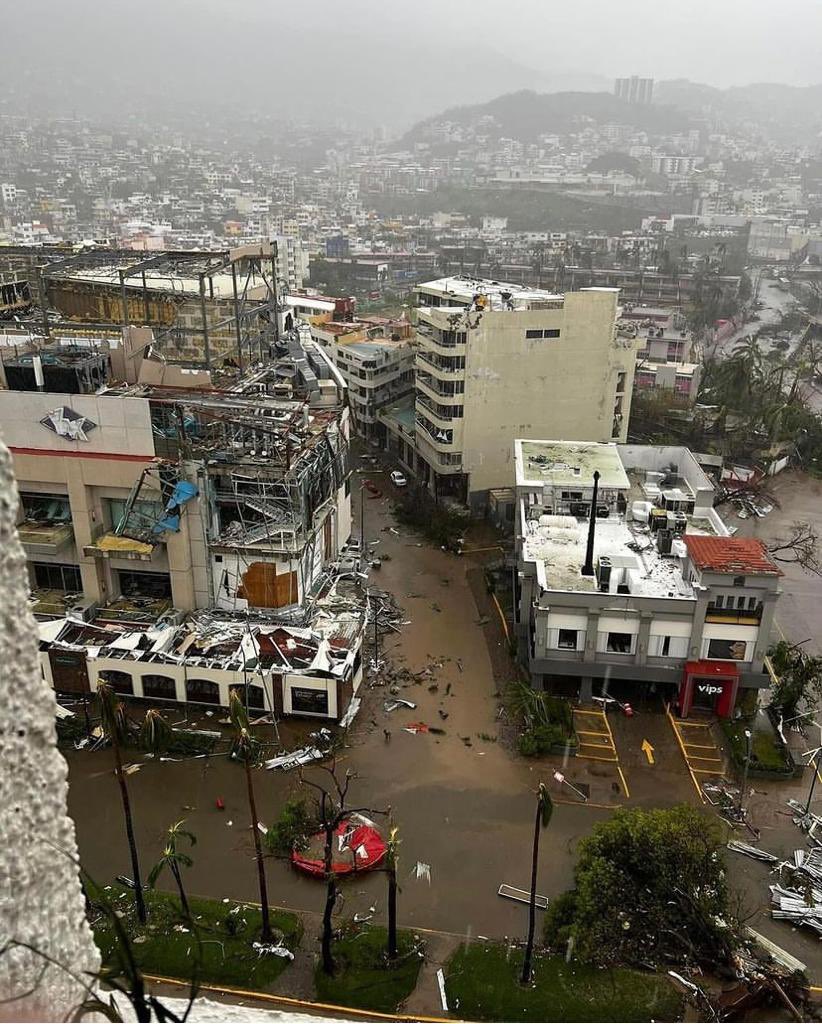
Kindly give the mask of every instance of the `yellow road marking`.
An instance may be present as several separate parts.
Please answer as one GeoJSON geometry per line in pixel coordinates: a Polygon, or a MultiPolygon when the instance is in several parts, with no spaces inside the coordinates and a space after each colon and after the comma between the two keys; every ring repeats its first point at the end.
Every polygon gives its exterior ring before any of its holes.
{"type": "Polygon", "coordinates": [[[670,710],[670,705],[666,705],[666,712],[678,743],[694,786],[702,802],[705,803],[706,799],[695,775],[686,752],[684,743],[670,710]]]}
{"type": "Polygon", "coordinates": [[[578,754],[575,756],[585,759],[593,760],[612,763],[618,763],[618,758],[612,758],[600,757],[595,755],[583,754],[578,754]]]}
{"type": "Polygon", "coordinates": [[[588,735],[608,737],[608,732],[589,730],[576,730],[578,735],[588,735]]]}
{"type": "Polygon", "coordinates": [[[603,711],[602,715],[603,721],[608,732],[617,763],[617,769],[621,779],[625,793],[626,798],[630,798],[630,791],[624,773],[620,764],[619,763],[619,756],[611,728],[606,716],[603,711]]]}
{"type": "Polygon", "coordinates": [[[604,712],[597,710],[590,710],[578,708],[573,708],[573,714],[584,715],[599,717],[604,717],[604,712]]]}

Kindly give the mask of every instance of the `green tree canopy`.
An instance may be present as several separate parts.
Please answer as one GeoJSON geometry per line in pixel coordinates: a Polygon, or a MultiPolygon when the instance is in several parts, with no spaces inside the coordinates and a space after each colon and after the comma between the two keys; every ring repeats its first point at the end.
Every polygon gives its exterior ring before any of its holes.
{"type": "Polygon", "coordinates": [[[546,918],[546,942],[563,950],[569,936],[574,938],[576,955],[584,961],[604,966],[623,964],[635,966],[685,961],[713,964],[726,962],[736,943],[735,925],[730,909],[722,849],[724,840],[718,823],[693,807],[682,805],[669,809],[619,809],[610,820],[597,824],[591,835],[580,842],[574,890],[553,903],[546,918]]]}

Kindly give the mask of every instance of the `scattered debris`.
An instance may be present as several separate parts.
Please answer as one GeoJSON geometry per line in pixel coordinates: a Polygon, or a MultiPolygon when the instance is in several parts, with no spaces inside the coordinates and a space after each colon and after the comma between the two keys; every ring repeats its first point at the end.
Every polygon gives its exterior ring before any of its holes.
{"type": "MultiPolygon", "coordinates": [[[[499,886],[498,895],[521,903],[530,904],[530,892],[504,883],[499,886]]],[[[538,909],[547,910],[550,901],[547,897],[537,894],[535,896],[535,905],[538,909]]]]}
{"type": "Polygon", "coordinates": [[[445,1013],[449,1012],[445,986],[445,982],[443,969],[439,968],[437,971],[437,979],[442,1009],[445,1013]]]}
{"type": "Polygon", "coordinates": [[[290,960],[294,960],[294,954],[286,947],[280,944],[253,942],[252,947],[257,953],[259,958],[265,955],[273,955],[290,960]]]}
{"type": "Polygon", "coordinates": [[[383,706],[385,712],[390,713],[400,707],[405,707],[409,709],[416,709],[417,705],[412,701],[397,697],[385,701],[383,706]]]}
{"type": "Polygon", "coordinates": [[[727,843],[727,848],[732,851],[736,852],[767,863],[778,863],[778,857],[766,851],[737,840],[732,840],[727,843]]]}
{"type": "Polygon", "coordinates": [[[286,771],[324,758],[326,754],[315,746],[308,746],[270,759],[264,762],[263,766],[268,770],[275,769],[286,771]]]}
{"type": "Polygon", "coordinates": [[[412,873],[417,880],[424,880],[431,884],[431,865],[424,862],[417,861],[413,870],[412,873]]]}

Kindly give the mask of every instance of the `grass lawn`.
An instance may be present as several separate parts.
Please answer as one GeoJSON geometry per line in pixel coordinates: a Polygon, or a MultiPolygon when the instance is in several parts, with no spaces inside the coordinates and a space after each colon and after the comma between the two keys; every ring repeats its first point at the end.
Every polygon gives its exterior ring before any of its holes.
{"type": "MultiPolygon", "coordinates": [[[[133,953],[143,972],[190,980],[196,967],[198,981],[267,990],[291,961],[271,954],[259,957],[251,944],[259,939],[261,916],[259,909],[245,905],[188,897],[197,934],[191,931],[181,912],[178,898],[167,893],[152,891],[146,893],[148,923],[142,927],[137,920],[132,891],[120,886],[113,886],[102,894],[111,900],[132,940],[133,953]]],[[[91,919],[95,937],[106,967],[118,968],[120,953],[109,920],[94,906],[91,919]]],[[[271,922],[276,936],[292,951],[298,946],[302,932],[302,924],[296,915],[271,910],[271,922]]]]}
{"type": "Polygon", "coordinates": [[[469,1020],[510,1021],[616,1022],[677,1021],[682,1017],[683,1007],[681,998],[664,977],[625,969],[606,971],[574,963],[566,964],[563,958],[543,956],[535,958],[535,986],[522,988],[518,981],[522,963],[522,952],[518,950],[509,953],[506,946],[474,944],[467,948],[461,947],[450,960],[446,969],[446,989],[451,1012],[469,1020]]]}
{"type": "Polygon", "coordinates": [[[744,764],[747,748],[744,732],[747,728],[752,730],[751,759],[751,767],[770,770],[785,771],[786,763],[781,747],[778,743],[774,729],[769,719],[763,714],[757,714],[751,726],[751,720],[723,720],[721,726],[731,745],[735,762],[740,766],[744,764]]]}
{"type": "Polygon", "coordinates": [[[332,950],[337,967],[335,975],[330,978],[323,973],[321,962],[315,970],[316,999],[324,1002],[382,1012],[393,1012],[414,990],[423,959],[415,950],[416,944],[411,933],[400,931],[398,938],[399,956],[394,966],[388,966],[385,956],[387,933],[386,928],[364,926],[336,941],[332,950]]]}

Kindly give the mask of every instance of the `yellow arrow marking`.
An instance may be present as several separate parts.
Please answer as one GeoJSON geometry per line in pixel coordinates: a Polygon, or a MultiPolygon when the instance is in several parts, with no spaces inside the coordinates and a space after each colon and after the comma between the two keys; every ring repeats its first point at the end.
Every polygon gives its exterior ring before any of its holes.
{"type": "Polygon", "coordinates": [[[641,748],[648,760],[648,763],[652,765],[655,763],[654,754],[654,748],[647,739],[644,739],[641,748]]]}

